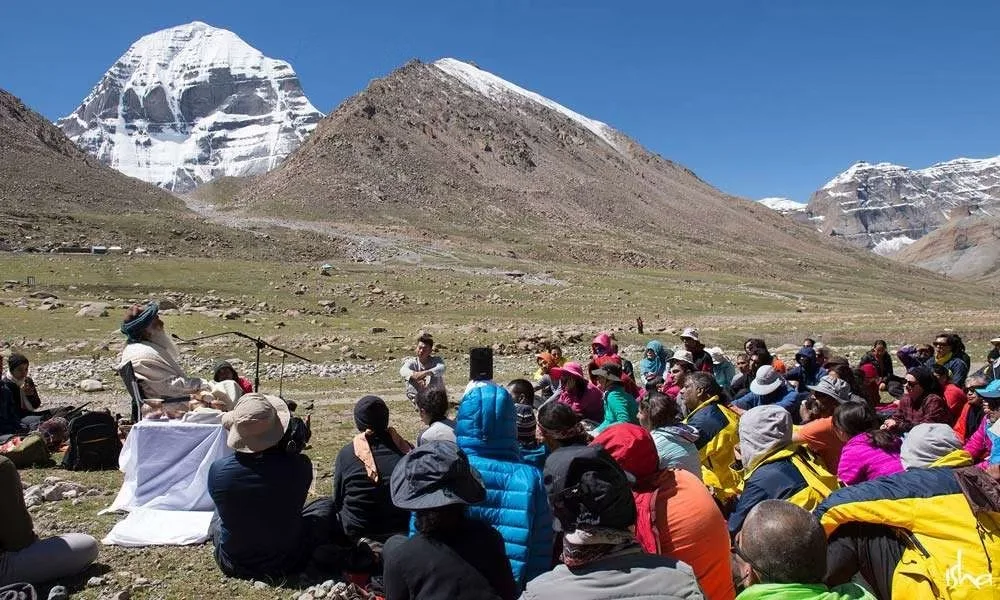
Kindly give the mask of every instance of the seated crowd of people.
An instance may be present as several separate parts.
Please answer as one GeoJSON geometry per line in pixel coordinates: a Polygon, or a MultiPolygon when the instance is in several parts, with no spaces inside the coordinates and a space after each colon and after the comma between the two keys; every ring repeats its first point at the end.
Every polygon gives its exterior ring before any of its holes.
{"type": "MultiPolygon", "coordinates": [[[[150,397],[187,393],[197,405],[219,411],[233,454],[212,464],[207,485],[217,511],[211,528],[216,560],[222,573],[235,577],[282,580],[319,565],[370,585],[387,599],[640,598],[740,599],[991,598],[1000,591],[1000,381],[993,373],[994,356],[974,375],[962,339],[942,333],[928,346],[903,345],[895,355],[905,368],[897,373],[886,343],[880,339],[856,365],[807,338],[790,366],[773,356],[762,339],[751,338],[732,360],[719,348],[706,348],[696,327],[684,328],[674,349],[652,339],[636,365],[622,356],[611,333],[596,335],[589,356],[573,361],[557,347],[538,353],[535,377],[496,384],[491,370],[473,366],[452,418],[444,366],[429,335],[419,336],[416,357],[405,359],[399,375],[424,427],[412,445],[394,427],[387,402],[366,394],[353,407],[355,434],[336,455],[329,494],[306,504],[314,467],[302,450],[309,429],[280,398],[185,377],[154,309],[135,307],[121,328],[130,340],[125,352],[150,397]]],[[[8,548],[0,537],[0,582],[8,548]]]]}

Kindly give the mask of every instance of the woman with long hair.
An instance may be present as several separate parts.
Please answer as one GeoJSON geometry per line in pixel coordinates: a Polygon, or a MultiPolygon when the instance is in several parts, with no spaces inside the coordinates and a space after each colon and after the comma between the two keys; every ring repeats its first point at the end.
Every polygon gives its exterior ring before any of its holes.
{"type": "Polygon", "coordinates": [[[881,429],[879,420],[875,412],[869,405],[858,402],[848,402],[838,405],[833,416],[834,431],[844,442],[837,471],[838,479],[846,485],[851,485],[879,477],[903,471],[899,456],[901,443],[899,436],[887,430],[881,429]]]}

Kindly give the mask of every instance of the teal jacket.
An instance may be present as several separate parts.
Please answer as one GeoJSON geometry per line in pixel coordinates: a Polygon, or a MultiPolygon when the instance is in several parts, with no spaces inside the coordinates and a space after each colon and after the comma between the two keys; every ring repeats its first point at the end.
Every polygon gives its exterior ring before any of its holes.
{"type": "Polygon", "coordinates": [[[603,401],[604,407],[604,421],[593,430],[592,434],[596,435],[608,427],[618,423],[629,423],[638,424],[638,405],[634,397],[626,392],[624,388],[620,383],[615,383],[605,392],[603,401]]]}

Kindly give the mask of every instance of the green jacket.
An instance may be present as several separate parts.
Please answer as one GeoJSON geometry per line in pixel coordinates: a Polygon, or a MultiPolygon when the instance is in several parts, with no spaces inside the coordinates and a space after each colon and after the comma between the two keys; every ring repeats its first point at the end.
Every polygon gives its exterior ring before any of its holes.
{"type": "Polygon", "coordinates": [[[848,583],[843,585],[831,588],[821,584],[756,584],[749,587],[737,596],[737,600],[877,600],[876,597],[854,583],[848,583]]]}
{"type": "Polygon", "coordinates": [[[606,428],[618,423],[629,423],[638,424],[638,405],[634,397],[627,393],[621,384],[614,384],[605,392],[603,401],[604,407],[604,419],[601,424],[592,431],[592,435],[597,435],[606,428]]]}

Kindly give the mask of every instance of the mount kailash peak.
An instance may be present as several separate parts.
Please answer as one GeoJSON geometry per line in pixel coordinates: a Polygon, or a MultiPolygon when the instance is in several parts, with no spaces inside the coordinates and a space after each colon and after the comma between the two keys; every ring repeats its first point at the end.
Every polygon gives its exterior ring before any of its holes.
{"type": "Polygon", "coordinates": [[[305,97],[296,73],[287,62],[266,57],[233,33],[198,21],[148,34],[133,44],[113,65],[76,110],[56,123],[72,141],[104,163],[126,174],[180,193],[218,177],[254,175],[268,172],[295,150],[323,116],[305,97]]]}

